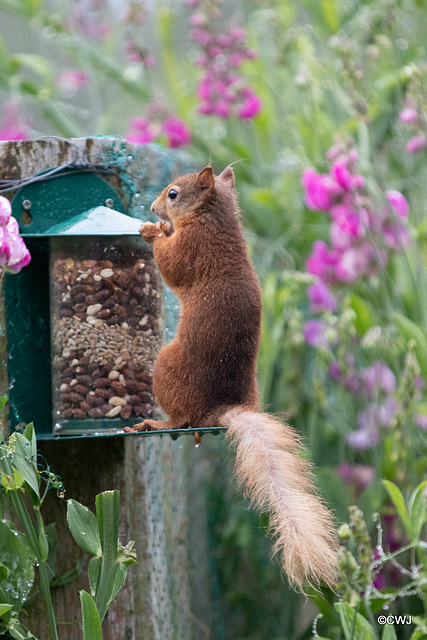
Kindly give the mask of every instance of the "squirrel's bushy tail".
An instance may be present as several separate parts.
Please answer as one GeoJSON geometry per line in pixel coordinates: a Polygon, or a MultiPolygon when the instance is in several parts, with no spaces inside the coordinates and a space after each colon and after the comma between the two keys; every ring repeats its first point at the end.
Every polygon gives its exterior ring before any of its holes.
{"type": "Polygon", "coordinates": [[[255,412],[239,406],[228,410],[220,416],[220,423],[228,428],[227,436],[236,448],[235,474],[239,483],[243,485],[253,504],[261,510],[269,512],[271,532],[275,538],[274,553],[279,554],[282,566],[292,584],[301,589],[304,581],[314,586],[323,582],[332,588],[336,581],[337,557],[337,543],[331,514],[316,493],[309,462],[301,458],[297,452],[302,446],[294,430],[268,414],[255,412]]]}

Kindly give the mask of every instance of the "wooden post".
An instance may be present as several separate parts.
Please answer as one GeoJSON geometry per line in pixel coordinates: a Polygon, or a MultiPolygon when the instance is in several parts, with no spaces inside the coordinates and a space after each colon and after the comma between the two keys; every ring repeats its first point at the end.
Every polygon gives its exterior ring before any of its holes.
{"type": "MultiPolygon", "coordinates": [[[[126,584],[111,607],[103,625],[103,640],[200,640],[214,637],[213,624],[214,619],[208,580],[208,556],[203,493],[204,447],[195,448],[191,437],[183,436],[174,441],[169,437],[131,435],[100,438],[46,440],[38,443],[40,452],[55,472],[60,475],[66,489],[65,499],[72,498],[94,510],[95,495],[104,490],[121,489],[121,512],[120,539],[124,543],[135,539],[139,565],[130,567],[126,584]]],[[[81,162],[88,157],[93,164],[102,163],[112,150],[125,159],[141,204],[147,206],[169,180],[187,170],[181,157],[154,146],[142,147],[137,150],[119,138],[95,138],[72,140],[74,144],[53,138],[33,142],[25,141],[0,143],[0,180],[28,178],[44,170],[69,161],[81,162]]],[[[54,606],[59,620],[60,640],[81,640],[79,589],[89,587],[84,574],[72,582],[53,591],[54,606]]],[[[44,523],[56,522],[58,535],[57,574],[73,568],[83,553],[72,540],[66,522],[66,503],[51,491],[43,504],[44,523]]],[[[29,618],[24,621],[39,640],[48,640],[49,632],[42,599],[38,596],[28,611],[29,618]]],[[[108,174],[105,179],[123,189],[123,182],[108,174]]],[[[7,392],[3,361],[1,385],[0,393],[7,392]]],[[[0,355],[5,352],[5,336],[0,333],[0,355]]],[[[129,194],[123,193],[124,202],[129,194]]],[[[3,316],[0,326],[5,327],[3,316]]]]}

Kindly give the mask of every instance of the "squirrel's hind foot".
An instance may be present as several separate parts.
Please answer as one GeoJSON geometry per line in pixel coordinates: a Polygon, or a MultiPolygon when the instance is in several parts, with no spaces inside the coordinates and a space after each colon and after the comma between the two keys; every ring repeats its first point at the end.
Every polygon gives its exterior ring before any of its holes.
{"type": "Polygon", "coordinates": [[[136,432],[158,430],[163,430],[170,429],[174,428],[169,420],[165,421],[155,420],[151,419],[147,419],[142,422],[134,425],[131,427],[124,427],[124,432],[136,432]]]}

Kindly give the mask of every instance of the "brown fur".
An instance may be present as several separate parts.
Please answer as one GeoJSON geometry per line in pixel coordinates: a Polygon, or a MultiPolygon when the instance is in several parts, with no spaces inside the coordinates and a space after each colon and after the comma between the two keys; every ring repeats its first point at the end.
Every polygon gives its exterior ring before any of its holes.
{"type": "Polygon", "coordinates": [[[175,340],[161,349],[154,369],[153,390],[157,400],[169,417],[164,423],[146,419],[137,429],[229,426],[228,436],[237,449],[235,474],[240,483],[244,484],[254,504],[270,512],[272,531],[276,538],[275,551],[280,553],[282,565],[292,583],[301,588],[304,581],[316,584],[323,580],[332,587],[335,580],[337,546],[330,514],[316,494],[308,464],[296,454],[301,444],[292,429],[267,414],[260,413],[256,377],[256,360],[260,338],[261,312],[261,293],[258,281],[248,257],[239,219],[239,212],[234,190],[234,172],[229,166],[217,177],[210,167],[206,167],[198,174],[186,174],[167,187],[153,204],[152,209],[164,222],[143,224],[141,228],[142,237],[153,244],[155,258],[166,283],[175,291],[181,301],[182,313],[175,340]]]}

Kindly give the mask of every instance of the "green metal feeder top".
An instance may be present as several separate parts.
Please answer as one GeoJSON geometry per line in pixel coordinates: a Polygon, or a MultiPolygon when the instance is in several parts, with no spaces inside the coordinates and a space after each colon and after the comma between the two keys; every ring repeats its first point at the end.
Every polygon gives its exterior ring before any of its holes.
{"type": "Polygon", "coordinates": [[[138,236],[140,227],[142,222],[138,219],[104,206],[98,206],[52,226],[36,234],[40,236],[114,236],[131,235],[138,236]]]}

